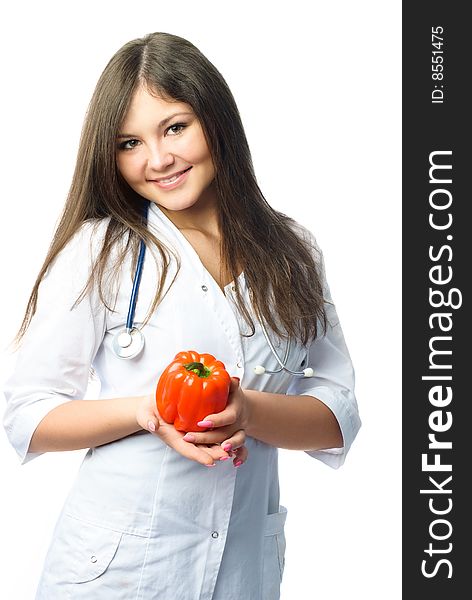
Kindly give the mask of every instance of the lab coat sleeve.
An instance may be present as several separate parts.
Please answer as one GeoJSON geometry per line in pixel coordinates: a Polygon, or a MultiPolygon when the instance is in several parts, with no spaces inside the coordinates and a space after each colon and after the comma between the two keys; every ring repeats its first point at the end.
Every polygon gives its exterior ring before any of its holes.
{"type": "Polygon", "coordinates": [[[54,408],[73,399],[82,399],[86,392],[91,364],[103,338],[105,327],[104,311],[95,292],[86,295],[80,303],[73,307],[88,279],[91,263],[103,228],[96,224],[87,223],[83,225],[49,267],[40,285],[36,311],[18,350],[15,367],[4,388],[7,406],[4,416],[5,432],[23,465],[41,454],[27,452],[33,434],[40,421],[54,408]]]}
{"type": "Polygon", "coordinates": [[[311,243],[319,262],[322,279],[327,317],[327,329],[325,335],[320,335],[308,348],[306,365],[314,369],[314,376],[310,378],[293,377],[286,394],[312,396],[322,401],[334,414],[338,422],[344,442],[343,447],[310,451],[305,452],[312,457],[316,458],[333,468],[339,468],[344,462],[350,447],[361,425],[354,389],[355,378],[353,366],[326,279],[322,255],[312,235],[310,234],[311,243]]]}

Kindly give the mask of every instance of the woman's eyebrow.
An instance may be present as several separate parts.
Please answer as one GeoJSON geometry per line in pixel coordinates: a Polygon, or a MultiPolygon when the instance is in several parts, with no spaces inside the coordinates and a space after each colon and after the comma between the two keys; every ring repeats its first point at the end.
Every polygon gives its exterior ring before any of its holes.
{"type": "Polygon", "coordinates": [[[177,116],[180,115],[191,115],[194,113],[187,111],[183,111],[185,112],[180,112],[174,113],[171,115],[162,120],[159,124],[159,127],[162,127],[172,119],[177,116]]]}
{"type": "MultiPolygon", "coordinates": [[[[159,129],[165,125],[171,120],[175,117],[181,115],[193,115],[193,113],[188,111],[186,112],[177,112],[170,115],[161,121],[158,125],[159,129]]],[[[117,138],[126,138],[133,137],[133,134],[123,133],[119,133],[121,134],[118,134],[117,138]]]]}

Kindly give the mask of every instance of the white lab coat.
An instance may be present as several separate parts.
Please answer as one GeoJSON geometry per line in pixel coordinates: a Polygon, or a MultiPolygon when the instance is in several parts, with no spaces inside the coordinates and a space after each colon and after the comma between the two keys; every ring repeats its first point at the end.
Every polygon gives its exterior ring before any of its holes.
{"type": "MultiPolygon", "coordinates": [[[[157,436],[144,431],[88,451],[57,522],[37,592],[37,600],[73,599],[128,600],[278,600],[284,565],[286,508],[279,506],[278,449],[249,436],[246,441],[249,453],[247,463],[236,469],[231,460],[220,462],[211,470],[178,454],[157,436]]],[[[149,227],[181,257],[181,271],[144,330],[146,344],[141,356],[126,361],[116,357],[112,349],[113,335],[123,327],[127,314],[132,283],[131,260],[124,262],[115,312],[105,310],[94,291],[71,310],[84,284],[106,224],[84,225],[55,261],[41,284],[37,309],[18,356],[16,368],[5,387],[7,406],[4,419],[5,430],[23,464],[39,455],[27,452],[31,437],[40,420],[54,407],[85,395],[91,364],[101,380],[101,398],[143,395],[153,391],[159,376],[178,351],[191,349],[212,354],[223,361],[231,375],[240,377],[242,388],[281,393],[315,396],[327,404],[337,417],[344,439],[344,448],[307,453],[336,468],[342,464],[360,425],[355,398],[353,369],[334,307],[328,304],[330,330],[308,348],[294,344],[287,365],[298,370],[303,365],[313,366],[316,376],[308,380],[285,374],[256,376],[253,370],[254,365],[277,366],[259,326],[252,338],[239,335],[247,329],[234,304],[231,284],[222,291],[204,267],[190,243],[156,205],[150,204],[149,227]]],[[[134,322],[142,322],[152,301],[157,277],[154,260],[149,250],[146,255],[134,322]]],[[[239,279],[248,300],[243,273],[239,279]]],[[[277,347],[283,357],[284,345],[277,347]]],[[[176,270],[172,264],[170,281],[176,270]]]]}

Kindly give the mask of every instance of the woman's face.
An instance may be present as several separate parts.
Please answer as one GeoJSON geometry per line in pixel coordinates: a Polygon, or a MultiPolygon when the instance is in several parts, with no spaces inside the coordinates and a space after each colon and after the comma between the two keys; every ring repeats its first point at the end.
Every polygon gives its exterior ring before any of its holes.
{"type": "Polygon", "coordinates": [[[215,170],[209,149],[201,126],[189,105],[182,102],[170,102],[152,95],[141,86],[134,94],[128,111],[118,134],[116,159],[119,172],[132,189],[145,198],[168,210],[177,211],[189,208],[202,198],[212,201],[216,198],[213,185],[215,170]]]}

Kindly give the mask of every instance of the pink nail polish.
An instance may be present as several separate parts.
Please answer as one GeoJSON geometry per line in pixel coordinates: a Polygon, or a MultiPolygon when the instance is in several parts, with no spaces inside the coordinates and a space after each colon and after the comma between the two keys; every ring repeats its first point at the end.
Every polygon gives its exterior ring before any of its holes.
{"type": "Polygon", "coordinates": [[[239,467],[242,463],[243,465],[243,461],[241,460],[237,460],[234,464],[235,467],[239,467]]]}
{"type": "Polygon", "coordinates": [[[215,467],[216,465],[216,463],[212,463],[214,464],[207,464],[204,466],[209,467],[215,467]]]}
{"type": "Polygon", "coordinates": [[[194,442],[196,441],[196,437],[193,435],[189,433],[186,433],[183,438],[185,441],[190,442],[194,442]]]}
{"type": "Polygon", "coordinates": [[[203,420],[197,423],[197,425],[201,427],[213,427],[214,425],[212,421],[207,420],[203,420]]]}
{"type": "Polygon", "coordinates": [[[232,450],[232,444],[228,443],[223,446],[223,450],[227,452],[231,450],[232,450]]]}
{"type": "Polygon", "coordinates": [[[223,456],[222,458],[221,456],[219,460],[221,461],[225,461],[229,459],[229,456],[223,456]]]}

